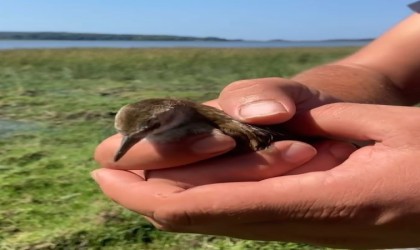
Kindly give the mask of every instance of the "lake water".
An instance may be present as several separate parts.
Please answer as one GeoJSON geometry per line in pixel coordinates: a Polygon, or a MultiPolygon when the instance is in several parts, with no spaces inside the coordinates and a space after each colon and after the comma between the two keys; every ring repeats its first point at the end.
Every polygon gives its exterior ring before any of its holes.
{"type": "Polygon", "coordinates": [[[243,41],[172,41],[75,41],[26,40],[0,40],[0,50],[23,49],[42,49],[83,48],[275,48],[298,47],[343,47],[354,46],[359,47],[369,43],[365,41],[331,41],[309,42],[291,42],[275,41],[271,42],[243,41]]]}

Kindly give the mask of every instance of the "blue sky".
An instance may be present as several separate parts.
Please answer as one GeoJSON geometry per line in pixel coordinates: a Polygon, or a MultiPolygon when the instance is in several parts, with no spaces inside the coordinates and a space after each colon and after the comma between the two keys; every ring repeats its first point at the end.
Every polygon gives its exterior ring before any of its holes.
{"type": "Polygon", "coordinates": [[[32,1],[16,0],[0,0],[0,31],[51,31],[84,32],[126,34],[157,34],[222,37],[232,39],[266,40],[272,39],[310,40],[341,38],[365,38],[378,36],[391,26],[412,13],[407,5],[415,0],[260,0],[209,0],[205,1],[193,0],[105,0],[36,0],[32,1]]]}

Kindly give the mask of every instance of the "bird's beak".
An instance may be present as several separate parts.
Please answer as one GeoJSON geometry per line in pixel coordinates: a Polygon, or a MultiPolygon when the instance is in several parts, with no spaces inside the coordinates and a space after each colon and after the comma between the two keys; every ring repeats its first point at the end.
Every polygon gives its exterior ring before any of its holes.
{"type": "Polygon", "coordinates": [[[124,156],[127,151],[143,138],[143,137],[138,136],[134,135],[129,135],[123,137],[120,147],[114,157],[114,161],[116,162],[117,161],[124,156]]]}

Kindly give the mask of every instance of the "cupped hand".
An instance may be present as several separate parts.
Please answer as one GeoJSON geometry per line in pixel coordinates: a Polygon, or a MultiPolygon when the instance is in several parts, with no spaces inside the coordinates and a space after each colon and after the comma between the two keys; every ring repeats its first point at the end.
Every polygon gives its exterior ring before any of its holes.
{"type": "Polygon", "coordinates": [[[310,168],[299,174],[277,177],[259,181],[216,183],[186,189],[171,182],[159,181],[145,181],[142,176],[132,172],[108,169],[99,169],[92,173],[105,194],[122,205],[145,216],[160,229],[171,231],[223,235],[241,238],[263,240],[295,241],[335,247],[359,248],[411,247],[420,245],[420,188],[418,158],[420,154],[420,110],[416,108],[353,104],[329,104],[301,114],[293,122],[297,128],[311,134],[357,140],[374,140],[374,144],[358,149],[346,160],[338,166],[329,170],[312,172],[310,168]]]}
{"type": "MultiPolygon", "coordinates": [[[[327,95],[291,80],[279,78],[263,78],[257,79],[237,81],[227,86],[221,93],[219,99],[208,102],[206,104],[223,110],[234,118],[248,123],[259,124],[275,124],[287,121],[297,112],[303,111],[326,103],[338,101],[327,95]]],[[[198,135],[179,142],[156,146],[146,140],[142,140],[129,150],[125,156],[116,163],[113,158],[121,143],[121,136],[117,134],[106,139],[96,148],[95,158],[102,166],[107,168],[131,170],[138,169],[142,170],[167,168],[181,166],[222,155],[231,150],[235,147],[235,142],[231,137],[219,133],[211,135],[198,135]]],[[[314,153],[314,149],[308,145],[303,155],[314,153]]],[[[287,148],[288,144],[280,144],[279,148],[287,148]]],[[[340,155],[339,160],[347,155],[340,155]]]]}

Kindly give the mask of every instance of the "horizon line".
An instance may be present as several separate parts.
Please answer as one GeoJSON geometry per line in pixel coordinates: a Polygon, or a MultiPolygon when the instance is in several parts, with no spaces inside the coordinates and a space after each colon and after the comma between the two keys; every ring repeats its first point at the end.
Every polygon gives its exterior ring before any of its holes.
{"type": "MultiPolygon", "coordinates": [[[[123,33],[107,33],[95,32],[63,31],[0,31],[0,35],[6,33],[11,33],[20,34],[18,33],[27,34],[49,34],[86,35],[99,35],[97,36],[105,35],[119,37],[117,36],[146,37],[159,37],[178,38],[201,39],[209,39],[229,41],[257,42],[276,42],[274,41],[283,42],[315,42],[338,41],[371,41],[376,39],[372,37],[368,38],[337,38],[315,39],[286,39],[282,38],[266,39],[249,39],[235,38],[233,39],[215,36],[204,36],[182,35],[160,34],[145,34],[123,33]]],[[[30,39],[6,39],[9,40],[32,40],[30,39]]],[[[74,39],[77,40],[90,40],[88,39],[74,39]]],[[[35,39],[38,40],[49,40],[47,39],[35,39]]],[[[7,40],[3,39],[0,36],[0,40],[7,40]]]]}

